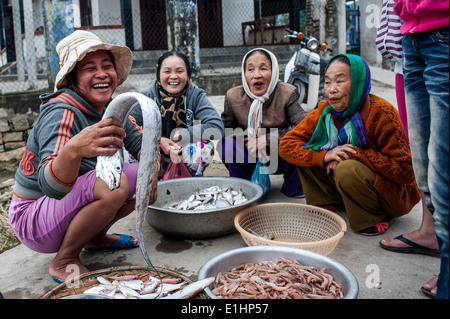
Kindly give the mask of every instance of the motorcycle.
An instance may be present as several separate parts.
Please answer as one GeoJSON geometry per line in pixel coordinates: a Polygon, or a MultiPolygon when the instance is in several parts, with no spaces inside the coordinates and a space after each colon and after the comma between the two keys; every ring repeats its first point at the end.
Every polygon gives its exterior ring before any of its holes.
{"type": "Polygon", "coordinates": [[[288,28],[284,29],[291,34],[284,37],[288,37],[295,38],[300,40],[300,49],[296,51],[288,63],[285,68],[284,82],[292,84],[296,86],[300,95],[299,102],[301,104],[306,100],[306,106],[301,106],[308,112],[312,111],[317,105],[319,98],[324,98],[324,80],[326,67],[330,59],[325,57],[321,57],[318,53],[319,49],[333,51],[326,46],[326,44],[319,45],[318,40],[313,37],[307,37],[301,32],[294,31],[288,28]]]}

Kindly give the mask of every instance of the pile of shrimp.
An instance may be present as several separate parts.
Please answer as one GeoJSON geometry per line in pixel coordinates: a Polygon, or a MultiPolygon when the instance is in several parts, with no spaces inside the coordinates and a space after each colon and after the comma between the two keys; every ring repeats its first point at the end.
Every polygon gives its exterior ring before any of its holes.
{"type": "Polygon", "coordinates": [[[220,298],[225,299],[338,299],[344,297],[342,288],[324,268],[319,271],[317,268],[304,266],[297,261],[283,258],[279,258],[278,260],[244,264],[234,268],[230,272],[224,273],[219,273],[216,278],[213,293],[220,298]]]}

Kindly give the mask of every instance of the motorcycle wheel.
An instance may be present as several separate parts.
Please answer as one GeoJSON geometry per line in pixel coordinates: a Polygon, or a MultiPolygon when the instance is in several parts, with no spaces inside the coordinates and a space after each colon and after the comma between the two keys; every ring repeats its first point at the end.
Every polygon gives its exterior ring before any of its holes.
{"type": "Polygon", "coordinates": [[[298,80],[294,80],[293,85],[296,86],[299,93],[299,104],[301,105],[304,101],[306,97],[306,85],[301,81],[297,79],[298,80]]]}

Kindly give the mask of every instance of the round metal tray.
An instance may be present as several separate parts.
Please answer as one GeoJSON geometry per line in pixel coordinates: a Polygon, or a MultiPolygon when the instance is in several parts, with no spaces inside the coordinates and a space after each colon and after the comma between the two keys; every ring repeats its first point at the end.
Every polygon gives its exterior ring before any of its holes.
{"type": "Polygon", "coordinates": [[[185,238],[210,238],[224,235],[236,231],[234,224],[234,218],[237,213],[247,207],[254,204],[263,194],[263,190],[259,185],[243,179],[230,177],[189,177],[169,180],[165,180],[158,182],[158,198],[156,202],[148,207],[148,211],[146,215],[146,220],[153,228],[162,233],[185,238]],[[174,202],[189,198],[189,196],[200,190],[212,186],[227,187],[231,187],[236,190],[241,188],[248,201],[241,204],[229,207],[209,210],[189,211],[164,208],[174,202]]]}
{"type": "MultiPolygon", "coordinates": [[[[266,261],[275,260],[281,257],[288,259],[293,259],[299,261],[302,265],[320,268],[327,268],[329,273],[333,276],[335,281],[340,284],[344,292],[344,299],[356,299],[359,291],[358,283],[354,275],[345,266],[334,260],[326,256],[307,250],[296,248],[280,246],[252,246],[232,250],[221,254],[211,259],[203,265],[198,274],[198,281],[210,277],[215,277],[221,272],[227,272],[237,266],[248,263],[256,263],[266,261]]],[[[208,286],[204,291],[212,299],[219,299],[208,286]]]]}

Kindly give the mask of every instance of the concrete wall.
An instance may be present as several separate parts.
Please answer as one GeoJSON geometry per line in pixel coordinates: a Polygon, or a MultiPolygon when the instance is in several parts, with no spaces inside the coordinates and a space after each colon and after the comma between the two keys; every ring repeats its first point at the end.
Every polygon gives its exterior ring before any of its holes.
{"type": "Polygon", "coordinates": [[[379,24],[380,16],[381,12],[382,0],[361,0],[359,1],[361,16],[360,24],[361,26],[361,33],[360,37],[361,41],[361,56],[365,58],[368,62],[371,65],[379,67],[382,67],[383,63],[383,59],[381,55],[376,48],[375,43],[376,35],[379,24]]]}

